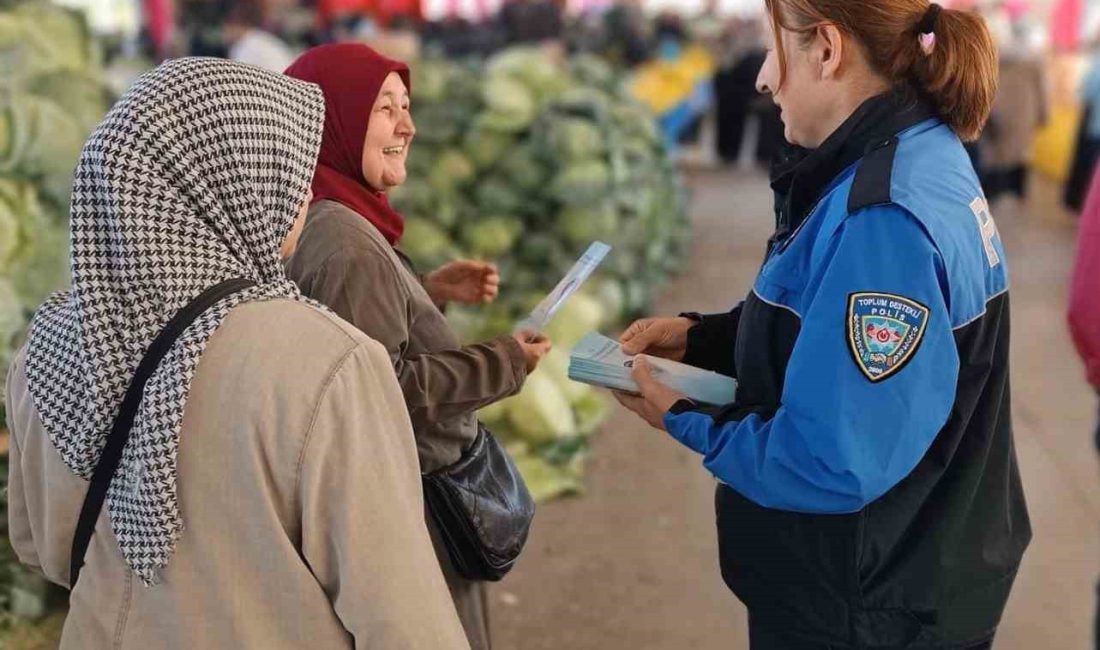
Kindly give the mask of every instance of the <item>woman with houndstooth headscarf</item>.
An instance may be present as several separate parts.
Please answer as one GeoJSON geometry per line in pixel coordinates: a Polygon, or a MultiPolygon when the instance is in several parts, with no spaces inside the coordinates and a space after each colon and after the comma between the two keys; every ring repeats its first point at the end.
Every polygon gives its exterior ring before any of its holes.
{"type": "Polygon", "coordinates": [[[423,522],[416,450],[401,394],[384,348],[301,295],[284,274],[281,260],[293,250],[303,218],[323,126],[323,97],[318,87],[244,65],[209,59],[180,59],[144,74],[118,102],[85,144],[75,175],[71,214],[72,290],[54,295],[40,308],[8,376],[7,397],[12,442],[9,493],[12,543],[21,561],[73,590],[61,647],[166,648],[227,647],[466,648],[465,642],[423,522]],[[105,492],[101,513],[91,508],[91,540],[77,554],[74,535],[98,486],[105,492]],[[101,470],[120,438],[117,470],[101,470]],[[195,318],[179,326],[182,313],[195,318]]]}

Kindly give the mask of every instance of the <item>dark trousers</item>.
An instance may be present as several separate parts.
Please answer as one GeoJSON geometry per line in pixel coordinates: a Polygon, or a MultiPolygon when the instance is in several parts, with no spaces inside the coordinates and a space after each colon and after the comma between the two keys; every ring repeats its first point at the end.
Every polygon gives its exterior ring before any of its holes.
{"type": "MultiPolygon", "coordinates": [[[[750,620],[750,650],[853,650],[851,647],[845,646],[809,642],[789,636],[782,631],[767,630],[755,625],[750,620]]],[[[983,642],[950,648],[946,647],[933,649],[924,647],[898,648],[866,648],[862,650],[992,650],[992,640],[983,642]]]]}
{"type": "Polygon", "coordinates": [[[983,178],[983,185],[986,196],[990,201],[994,201],[1001,196],[1007,194],[1013,195],[1020,199],[1026,198],[1028,186],[1028,172],[1024,164],[1006,168],[990,169],[983,178]]]}
{"type": "Polygon", "coordinates": [[[1075,154],[1068,179],[1064,191],[1063,201],[1066,207],[1073,212],[1080,213],[1083,208],[1087,193],[1090,187],[1097,161],[1100,156],[1100,138],[1093,137],[1090,132],[1090,122],[1092,113],[1100,109],[1100,105],[1087,107],[1078,134],[1075,154]]]}

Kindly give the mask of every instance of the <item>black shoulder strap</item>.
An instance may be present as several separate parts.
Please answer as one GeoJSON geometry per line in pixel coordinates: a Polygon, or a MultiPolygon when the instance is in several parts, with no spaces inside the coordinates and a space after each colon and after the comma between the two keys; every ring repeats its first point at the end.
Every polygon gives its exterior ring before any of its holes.
{"type": "Polygon", "coordinates": [[[868,207],[891,203],[891,195],[893,168],[899,142],[898,137],[875,144],[864,156],[856,173],[850,192],[847,211],[852,214],[868,207]]]}
{"type": "Polygon", "coordinates": [[[154,340],[142,359],[129,385],[95,469],[78,520],[74,536],[70,560],[70,589],[75,587],[99,515],[128,439],[143,393],[145,384],[179,336],[205,311],[224,298],[255,285],[254,281],[243,279],[231,279],[209,288],[182,309],[171,319],[154,340]]]}

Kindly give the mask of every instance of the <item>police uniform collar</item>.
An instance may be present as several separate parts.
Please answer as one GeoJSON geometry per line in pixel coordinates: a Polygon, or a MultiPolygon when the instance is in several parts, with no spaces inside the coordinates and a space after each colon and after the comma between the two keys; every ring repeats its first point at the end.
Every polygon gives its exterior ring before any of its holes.
{"type": "Polygon", "coordinates": [[[775,194],[777,227],[769,246],[783,239],[797,228],[804,221],[835,178],[869,152],[892,140],[898,134],[934,116],[935,112],[925,103],[906,90],[895,90],[874,97],[864,102],[818,149],[810,150],[790,146],[773,167],[771,185],[775,194]]]}

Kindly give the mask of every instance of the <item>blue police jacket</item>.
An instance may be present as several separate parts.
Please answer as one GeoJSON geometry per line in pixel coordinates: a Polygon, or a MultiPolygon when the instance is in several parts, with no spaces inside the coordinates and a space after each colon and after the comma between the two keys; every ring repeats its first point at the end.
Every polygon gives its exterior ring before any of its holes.
{"type": "Polygon", "coordinates": [[[870,101],[816,154],[819,168],[839,173],[789,192],[814,198],[773,245],[747,299],[730,313],[703,317],[690,334],[687,362],[739,378],[737,402],[715,408],[681,401],[664,418],[669,434],[703,456],[703,465],[719,480],[718,509],[723,575],[757,621],[770,621],[810,640],[849,646],[921,647],[991,638],[1030,533],[1012,440],[1008,384],[1008,271],[1003,245],[969,158],[953,131],[920,103],[892,93],[870,101]]]}

